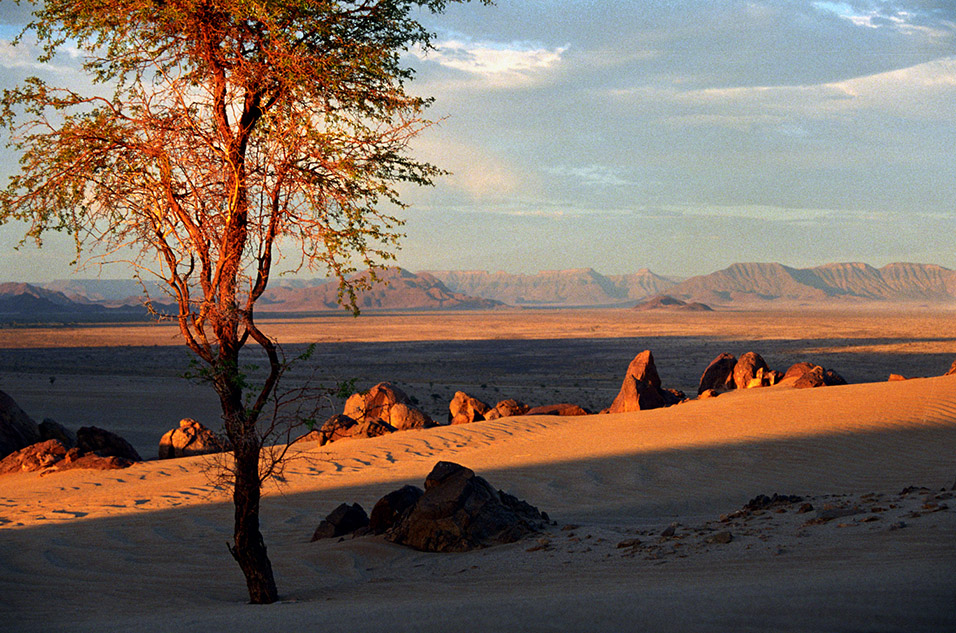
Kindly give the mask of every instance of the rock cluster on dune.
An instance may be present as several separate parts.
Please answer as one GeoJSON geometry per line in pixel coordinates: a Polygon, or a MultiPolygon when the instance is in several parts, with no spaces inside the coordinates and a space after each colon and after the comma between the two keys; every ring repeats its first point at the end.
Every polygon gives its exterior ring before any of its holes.
{"type": "Polygon", "coordinates": [[[439,461],[424,481],[424,491],[414,486],[406,486],[390,493],[377,502],[369,519],[359,504],[341,504],[320,523],[313,536],[312,541],[349,534],[385,534],[387,540],[423,551],[434,552],[460,552],[513,542],[539,531],[548,524],[547,516],[531,505],[495,488],[472,470],[451,462],[439,461]]]}
{"type": "Polygon", "coordinates": [[[177,428],[172,429],[162,436],[159,443],[158,459],[166,459],[221,452],[223,444],[219,438],[212,431],[195,420],[190,418],[183,418],[177,428]]]}
{"type": "Polygon", "coordinates": [[[747,352],[738,359],[732,354],[724,352],[717,356],[703,372],[698,388],[698,397],[711,397],[730,390],[772,386],[788,380],[794,388],[807,388],[845,384],[845,380],[834,371],[808,362],[795,363],[784,373],[770,369],[762,357],[754,352],[747,352]]]}

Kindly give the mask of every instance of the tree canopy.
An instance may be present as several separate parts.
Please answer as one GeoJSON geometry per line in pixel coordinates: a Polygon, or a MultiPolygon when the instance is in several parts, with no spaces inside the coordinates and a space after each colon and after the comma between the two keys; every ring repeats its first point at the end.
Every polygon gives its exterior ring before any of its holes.
{"type": "Polygon", "coordinates": [[[102,258],[130,262],[145,276],[158,276],[178,305],[177,319],[185,342],[205,364],[222,405],[225,431],[235,458],[236,537],[233,552],[242,567],[254,602],[274,602],[275,588],[258,525],[261,435],[255,427],[283,371],[275,342],[256,324],[254,312],[281,255],[296,269],[324,269],[340,280],[343,300],[355,308],[355,282],[348,276],[360,266],[375,269],[393,258],[403,222],[393,213],[403,207],[398,188],[402,183],[430,184],[442,171],[410,156],[409,141],[431,123],[423,115],[430,101],[406,91],[413,73],[403,56],[414,47],[429,49],[433,36],[418,19],[422,11],[441,12],[447,3],[440,0],[50,0],[39,6],[22,37],[37,37],[42,49],[41,61],[49,61],[66,43],[79,49],[95,90],[89,93],[31,78],[2,96],[2,122],[20,159],[20,170],[0,193],[0,222],[16,219],[28,223],[28,236],[40,240],[47,230],[69,231],[80,249],[102,258]],[[239,352],[251,338],[270,362],[268,378],[247,398],[238,365],[239,352]]]}

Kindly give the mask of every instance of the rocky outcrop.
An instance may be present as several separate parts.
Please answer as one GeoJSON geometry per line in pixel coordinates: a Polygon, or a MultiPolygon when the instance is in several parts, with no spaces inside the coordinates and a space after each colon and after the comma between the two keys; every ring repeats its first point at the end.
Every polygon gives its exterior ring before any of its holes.
{"type": "Polygon", "coordinates": [[[448,417],[449,423],[453,425],[473,423],[473,422],[485,420],[485,416],[491,408],[488,404],[463,392],[457,391],[449,405],[449,413],[448,417]]]}
{"type": "Polygon", "coordinates": [[[369,518],[363,508],[357,503],[350,505],[343,503],[330,513],[326,518],[321,521],[313,534],[311,541],[342,536],[353,533],[369,525],[369,518]]]}
{"type": "Polygon", "coordinates": [[[609,408],[604,411],[608,413],[619,413],[658,408],[672,404],[680,392],[663,390],[661,386],[661,381],[655,365],[652,353],[648,350],[644,350],[633,359],[629,365],[624,378],[621,389],[609,408]]]}
{"type": "Polygon", "coordinates": [[[408,396],[399,388],[387,382],[383,382],[376,385],[364,392],[356,393],[349,397],[345,404],[343,414],[359,423],[377,421],[384,423],[398,430],[429,428],[435,425],[434,421],[425,413],[415,407],[408,396]]]}
{"type": "Polygon", "coordinates": [[[793,380],[792,386],[795,388],[811,388],[846,384],[845,380],[833,370],[827,370],[820,366],[807,362],[801,362],[793,365],[784,373],[784,380],[793,380]]]}
{"type": "Polygon", "coordinates": [[[11,454],[0,460],[0,475],[21,472],[33,472],[40,471],[49,472],[73,469],[85,469],[108,470],[127,468],[133,464],[131,460],[113,456],[101,456],[94,453],[83,453],[77,448],[67,448],[55,438],[30,445],[11,454]]]}
{"type": "Polygon", "coordinates": [[[417,503],[425,492],[416,486],[407,485],[386,495],[377,502],[370,513],[368,526],[370,534],[383,534],[397,525],[404,514],[417,503]]]}
{"type": "Polygon", "coordinates": [[[160,440],[158,455],[159,459],[167,459],[222,452],[222,443],[215,433],[195,420],[188,418],[184,418],[179,422],[179,427],[171,430],[164,434],[160,440]]]}
{"type": "Polygon", "coordinates": [[[531,408],[523,402],[513,399],[507,399],[498,402],[494,408],[489,410],[485,415],[485,420],[492,420],[503,417],[511,417],[525,415],[531,408]]]}
{"type": "Polygon", "coordinates": [[[494,545],[513,542],[543,529],[547,523],[547,517],[529,504],[493,487],[470,469],[450,462],[438,462],[426,479],[424,493],[403,516],[398,524],[387,533],[386,538],[390,541],[424,551],[435,552],[461,552],[494,545]]]}
{"type": "Polygon", "coordinates": [[[710,363],[704,371],[699,382],[698,395],[702,394],[704,391],[711,390],[718,393],[730,390],[735,387],[734,376],[734,370],[738,359],[732,354],[728,353],[721,353],[710,363]]]}
{"type": "Polygon", "coordinates": [[[0,458],[37,442],[41,440],[38,426],[16,403],[9,395],[4,392],[0,391],[0,458]]]}
{"type": "Polygon", "coordinates": [[[588,411],[578,405],[570,403],[560,403],[558,404],[544,405],[532,408],[527,411],[525,415],[579,416],[590,415],[588,411]]]}
{"type": "Polygon", "coordinates": [[[381,420],[371,420],[360,422],[346,415],[338,414],[325,421],[321,428],[314,431],[302,439],[306,441],[316,433],[320,446],[337,441],[348,439],[355,439],[375,437],[395,432],[395,428],[381,420]]]}
{"type": "Polygon", "coordinates": [[[134,462],[143,461],[136,450],[123,438],[113,433],[100,428],[91,426],[92,427],[81,427],[77,432],[77,447],[80,453],[93,453],[102,457],[116,457],[134,462]]]}

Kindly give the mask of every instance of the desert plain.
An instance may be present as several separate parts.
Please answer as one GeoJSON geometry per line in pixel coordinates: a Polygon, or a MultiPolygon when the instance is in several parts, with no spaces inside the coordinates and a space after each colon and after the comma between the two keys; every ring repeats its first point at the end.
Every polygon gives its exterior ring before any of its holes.
{"type": "MultiPolygon", "coordinates": [[[[265,327],[293,357],[314,341],[316,355],[290,372],[288,382],[355,380],[361,390],[384,380],[397,384],[440,421],[454,392],[460,389],[489,402],[513,397],[534,405],[569,401],[597,411],[611,403],[630,360],[643,349],[651,349],[664,385],[694,395],[702,371],[718,353],[757,351],[776,370],[804,360],[837,370],[850,385],[798,390],[783,386],[745,390],[649,411],[579,417],[521,417],[398,433],[373,439],[296,444],[281,479],[267,486],[262,523],[282,600],[271,606],[247,606],[243,577],[227,552],[232,512],[227,489],[215,482],[209,457],[144,461],[124,470],[10,474],[0,478],[0,624],[3,631],[686,631],[945,631],[956,627],[956,375],[942,376],[956,358],[956,312],[936,310],[792,311],[643,314],[628,310],[518,310],[321,315],[270,320],[265,327]],[[369,536],[308,542],[317,523],[342,501],[371,507],[380,496],[407,483],[419,485],[438,460],[455,461],[548,513],[554,524],[539,535],[512,544],[460,554],[422,553],[369,536]],[[801,496],[801,502],[741,510],[757,494],[801,496]],[[891,372],[909,380],[887,382],[891,372]]],[[[216,399],[207,388],[182,379],[189,360],[171,324],[49,325],[0,327],[0,387],[35,419],[52,418],[71,429],[93,424],[125,436],[145,458],[154,457],[160,436],[187,416],[216,428],[216,399]]]]}

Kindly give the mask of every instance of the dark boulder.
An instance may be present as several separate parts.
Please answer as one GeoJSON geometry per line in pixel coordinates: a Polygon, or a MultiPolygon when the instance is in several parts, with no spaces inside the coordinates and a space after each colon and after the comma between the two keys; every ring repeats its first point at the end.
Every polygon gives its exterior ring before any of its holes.
{"type": "Polygon", "coordinates": [[[698,391],[698,395],[708,390],[712,390],[719,393],[733,389],[735,387],[734,378],[734,371],[737,361],[734,355],[727,353],[720,353],[707,367],[703,373],[699,383],[698,391]]]}
{"type": "Polygon", "coordinates": [[[376,503],[369,516],[369,532],[373,534],[382,534],[396,525],[407,510],[415,505],[424,493],[422,489],[411,485],[407,485],[387,494],[376,503]]]}
{"type": "Polygon", "coordinates": [[[117,457],[135,462],[143,461],[136,450],[123,438],[113,433],[97,427],[81,427],[77,432],[77,447],[82,454],[93,453],[101,457],[117,457]]]}
{"type": "Polygon", "coordinates": [[[353,533],[369,525],[369,519],[364,509],[357,503],[350,505],[343,503],[332,511],[327,517],[320,522],[311,539],[313,542],[320,539],[337,537],[353,533]]]}
{"type": "Polygon", "coordinates": [[[41,439],[38,426],[16,403],[9,395],[4,392],[0,391],[0,458],[37,442],[41,439]]]}
{"type": "Polygon", "coordinates": [[[68,449],[76,446],[76,438],[75,434],[54,420],[47,418],[40,423],[38,428],[40,436],[40,441],[55,439],[68,449]]]}
{"type": "Polygon", "coordinates": [[[469,469],[450,462],[439,462],[425,480],[425,493],[387,535],[388,540],[424,551],[439,552],[459,552],[516,541],[545,527],[547,520],[536,508],[506,493],[495,489],[469,469]]]}

